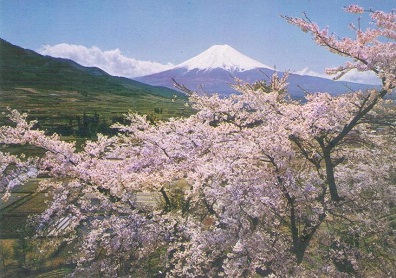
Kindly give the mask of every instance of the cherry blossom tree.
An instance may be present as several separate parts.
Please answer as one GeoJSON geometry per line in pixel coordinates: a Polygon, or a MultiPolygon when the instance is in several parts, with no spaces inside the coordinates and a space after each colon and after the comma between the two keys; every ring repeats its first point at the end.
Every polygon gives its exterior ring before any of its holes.
{"type": "MultiPolygon", "coordinates": [[[[287,92],[287,73],[280,77],[275,73],[268,82],[260,81],[249,85],[237,80],[235,87],[240,93],[229,97],[190,95],[190,103],[198,112],[192,116],[152,124],[143,115],[127,114],[128,125],[116,124],[119,134],[111,138],[99,134],[96,141],[87,141],[80,151],[74,143],[65,143],[57,135],[46,136],[43,131],[33,129],[34,123],[27,121],[27,116],[10,109],[9,118],[15,124],[0,127],[0,141],[5,151],[8,145],[31,145],[44,150],[43,156],[35,157],[0,152],[0,184],[7,198],[14,187],[38,176],[46,177],[40,184],[39,190],[46,192],[51,200],[46,211],[36,219],[37,235],[60,236],[75,248],[76,276],[158,276],[179,277],[320,276],[394,276],[396,255],[395,224],[391,220],[395,212],[396,190],[395,134],[391,126],[380,121],[387,117],[394,117],[394,107],[383,98],[395,87],[396,17],[392,12],[368,11],[374,27],[363,31],[355,27],[356,38],[339,38],[307,19],[285,17],[287,21],[312,34],[316,42],[337,54],[352,58],[351,62],[329,72],[343,74],[352,69],[375,72],[382,81],[381,89],[335,96],[322,92],[306,94],[306,102],[292,101],[287,92]],[[151,193],[159,201],[157,206],[137,202],[141,192],[151,193]]],[[[359,13],[365,12],[363,8],[353,5],[346,8],[346,12],[359,13]]]]}

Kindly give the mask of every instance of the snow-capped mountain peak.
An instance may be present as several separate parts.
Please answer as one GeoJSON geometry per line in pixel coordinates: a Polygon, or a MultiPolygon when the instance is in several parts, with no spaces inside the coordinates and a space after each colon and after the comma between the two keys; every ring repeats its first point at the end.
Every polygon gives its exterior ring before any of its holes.
{"type": "Polygon", "coordinates": [[[240,72],[257,68],[270,68],[270,67],[255,60],[249,57],[244,55],[230,46],[228,45],[215,45],[198,55],[176,66],[175,68],[186,68],[189,70],[197,69],[200,70],[211,70],[216,68],[220,68],[231,72],[236,71],[240,72]]]}

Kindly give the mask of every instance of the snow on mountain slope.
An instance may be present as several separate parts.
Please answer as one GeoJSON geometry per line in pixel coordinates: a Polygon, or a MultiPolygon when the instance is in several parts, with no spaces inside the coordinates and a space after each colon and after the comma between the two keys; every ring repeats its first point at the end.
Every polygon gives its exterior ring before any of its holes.
{"type": "Polygon", "coordinates": [[[188,70],[211,70],[216,68],[220,68],[231,72],[238,71],[238,72],[243,71],[249,70],[257,68],[270,68],[270,67],[244,55],[230,46],[228,45],[215,45],[198,55],[176,66],[175,69],[181,68],[185,68],[188,70]]]}

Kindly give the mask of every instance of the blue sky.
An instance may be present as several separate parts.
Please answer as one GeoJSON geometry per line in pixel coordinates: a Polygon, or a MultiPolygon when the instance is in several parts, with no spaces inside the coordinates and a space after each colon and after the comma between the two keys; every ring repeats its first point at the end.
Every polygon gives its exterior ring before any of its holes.
{"type": "Polygon", "coordinates": [[[309,35],[302,32],[297,28],[288,24],[279,15],[302,16],[305,11],[310,18],[321,26],[327,26],[340,36],[351,35],[348,23],[357,21],[356,15],[343,13],[342,7],[354,3],[369,8],[390,11],[396,7],[395,0],[350,1],[338,0],[276,0],[224,1],[206,0],[196,1],[178,0],[160,1],[142,0],[138,1],[106,0],[0,0],[0,37],[19,46],[43,52],[43,46],[51,47],[63,43],[64,49],[67,45],[82,46],[91,49],[95,46],[95,51],[115,51],[124,58],[131,58],[137,61],[149,61],[164,64],[170,63],[177,64],[193,57],[215,44],[228,44],[244,54],[265,64],[284,70],[298,71],[304,69],[322,73],[325,67],[336,66],[345,61],[314,44],[309,35]]]}

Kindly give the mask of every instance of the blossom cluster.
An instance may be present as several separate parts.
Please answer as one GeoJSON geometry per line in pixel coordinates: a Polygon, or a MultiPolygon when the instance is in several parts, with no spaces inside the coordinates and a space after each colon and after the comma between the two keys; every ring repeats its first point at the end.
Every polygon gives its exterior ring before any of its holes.
{"type": "MultiPolygon", "coordinates": [[[[337,78],[339,78],[352,69],[356,69],[360,71],[374,71],[384,82],[384,89],[391,91],[396,85],[394,82],[395,78],[396,67],[393,61],[396,60],[396,48],[395,44],[396,34],[396,15],[394,12],[372,11],[368,11],[372,21],[370,26],[365,30],[357,29],[352,23],[351,26],[356,32],[356,37],[352,38],[346,37],[340,38],[334,34],[329,34],[328,28],[320,29],[319,26],[308,18],[301,18],[285,17],[289,23],[297,26],[305,32],[311,33],[316,43],[339,55],[349,57],[353,59],[342,66],[335,68],[328,69],[326,73],[333,74],[338,74],[337,78]]],[[[350,5],[344,9],[348,12],[360,14],[365,12],[364,8],[356,5],[350,5]]]]}

